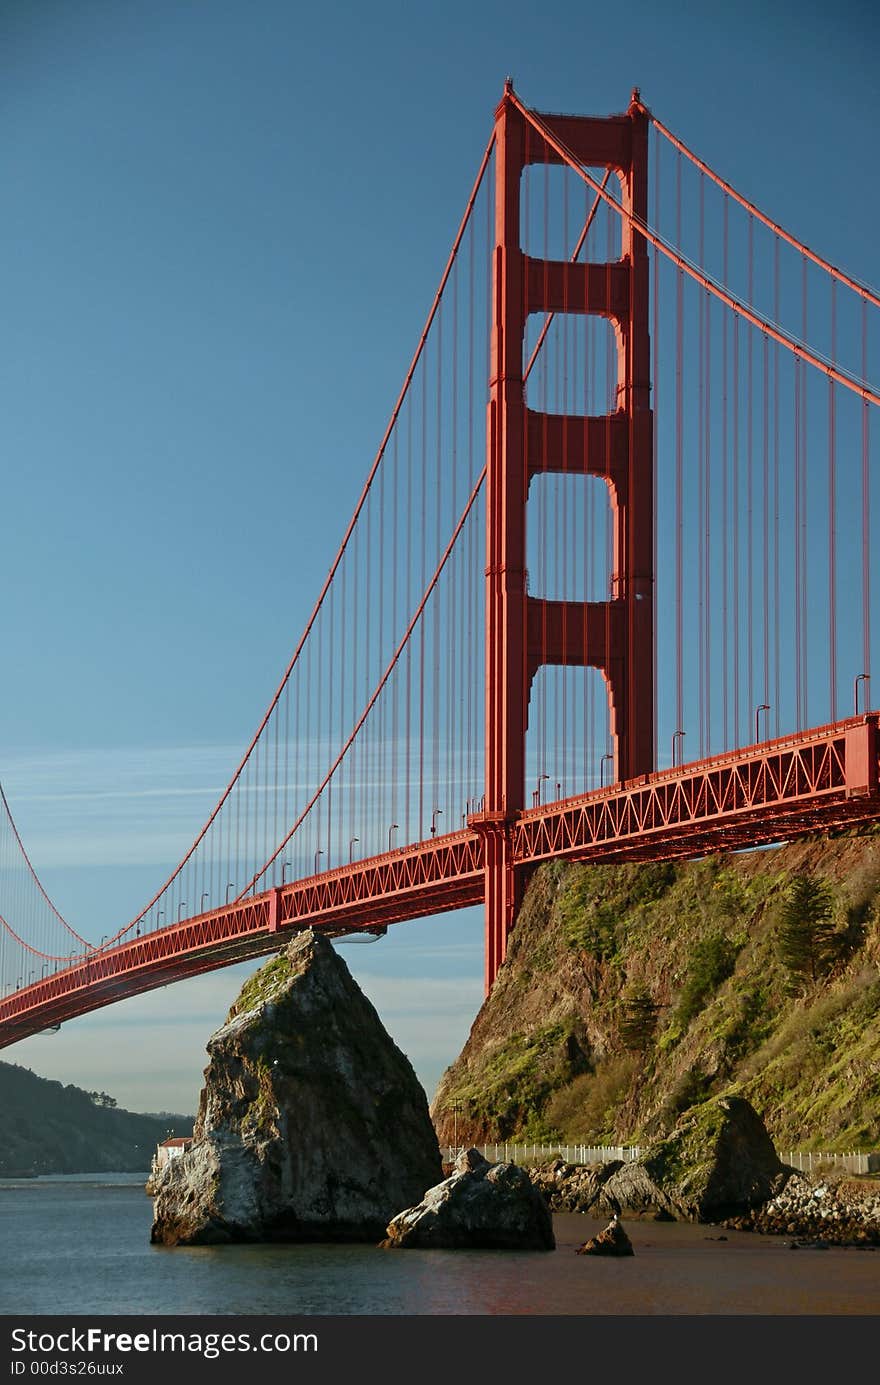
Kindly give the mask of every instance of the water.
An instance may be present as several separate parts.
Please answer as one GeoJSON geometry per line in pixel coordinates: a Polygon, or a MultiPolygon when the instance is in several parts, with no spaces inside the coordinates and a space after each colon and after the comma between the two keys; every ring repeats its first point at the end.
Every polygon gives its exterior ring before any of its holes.
{"type": "Polygon", "coordinates": [[[555,1216],[556,1252],[389,1251],[368,1245],[233,1246],[166,1249],[148,1244],[153,1205],[142,1189],[145,1175],[49,1176],[35,1180],[0,1180],[0,1313],[17,1316],[74,1314],[127,1315],[669,1315],[693,1314],[864,1315],[880,1313],[880,1252],[841,1248],[791,1250],[789,1240],[684,1224],[623,1221],[634,1245],[635,1257],[617,1260],[574,1255],[575,1248],[605,1224],[575,1213],[555,1216]]]}

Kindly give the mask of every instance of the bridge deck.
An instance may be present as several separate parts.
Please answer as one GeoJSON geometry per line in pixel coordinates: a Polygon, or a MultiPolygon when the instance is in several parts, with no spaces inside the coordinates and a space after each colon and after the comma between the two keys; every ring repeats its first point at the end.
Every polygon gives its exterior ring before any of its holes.
{"type": "MultiPolygon", "coordinates": [[[[715,851],[746,848],[880,819],[880,714],[873,713],[647,776],[524,812],[506,826],[512,835],[516,864],[526,869],[553,857],[590,861],[653,860],[696,857],[715,851]]],[[[353,931],[382,932],[392,923],[483,903],[484,897],[484,834],[491,820],[476,813],[464,829],[285,885],[112,947],[97,949],[68,967],[0,1000],[0,1047],[132,995],[279,949],[294,932],[310,926],[334,936],[353,931]]]]}

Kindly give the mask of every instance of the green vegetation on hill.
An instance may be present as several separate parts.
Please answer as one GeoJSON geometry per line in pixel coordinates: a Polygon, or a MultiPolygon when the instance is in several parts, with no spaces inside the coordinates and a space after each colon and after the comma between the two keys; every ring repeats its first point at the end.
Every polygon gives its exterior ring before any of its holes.
{"type": "Polygon", "coordinates": [[[533,876],[510,940],[508,957],[456,1063],[445,1073],[431,1108],[442,1144],[452,1138],[454,1112],[459,1142],[503,1139],[626,1142],[665,1136],[682,1112],[713,1096],[742,1095],[759,1111],[777,1148],[880,1149],[880,834],[870,832],[812,839],[774,849],[674,864],[580,865],[553,860],[533,876]]]}
{"type": "Polygon", "coordinates": [[[89,1092],[40,1077],[23,1067],[0,1062],[0,1176],[27,1174],[148,1171],[157,1145],[171,1134],[180,1136],[192,1134],[193,1118],[175,1114],[138,1114],[119,1109],[106,1093],[89,1092]]]}

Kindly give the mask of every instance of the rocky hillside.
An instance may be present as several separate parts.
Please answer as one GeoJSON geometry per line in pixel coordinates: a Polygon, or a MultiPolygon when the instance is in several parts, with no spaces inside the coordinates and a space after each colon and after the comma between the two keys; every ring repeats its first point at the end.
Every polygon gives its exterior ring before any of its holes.
{"type": "Polygon", "coordinates": [[[457,1062],[445,1073],[431,1107],[441,1143],[483,1141],[508,1138],[619,1143],[650,1140],[670,1129],[681,1112],[713,1096],[745,1096],[762,1116],[777,1148],[878,1149],[880,1144],[880,836],[875,830],[687,863],[592,866],[549,862],[532,877],[500,974],[457,1062]]]}
{"type": "Polygon", "coordinates": [[[118,1108],[106,1093],[93,1093],[38,1076],[25,1068],[0,1061],[0,1175],[100,1172],[138,1172],[148,1170],[157,1144],[170,1134],[185,1135],[192,1133],[193,1117],[163,1113],[152,1115],[132,1113],[118,1108]]]}

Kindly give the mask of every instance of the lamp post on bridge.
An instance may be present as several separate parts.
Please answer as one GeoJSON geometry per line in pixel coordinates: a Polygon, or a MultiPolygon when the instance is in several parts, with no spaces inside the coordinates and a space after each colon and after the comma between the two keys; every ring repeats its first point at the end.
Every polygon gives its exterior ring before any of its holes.
{"type": "Polygon", "coordinates": [[[204,912],[203,907],[202,907],[205,900],[209,900],[211,894],[207,891],[203,891],[201,895],[200,906],[200,912],[204,912]]]}
{"type": "MultiPolygon", "coordinates": [[[[760,739],[759,725],[761,712],[770,712],[770,704],[761,703],[756,709],[755,714],[755,744],[759,743],[760,739]]],[[[769,739],[769,725],[768,728],[768,736],[764,739],[769,739]]]]}
{"type": "Polygon", "coordinates": [[[541,800],[541,787],[544,780],[549,780],[550,776],[546,773],[541,773],[538,778],[535,790],[533,792],[533,806],[535,807],[540,806],[541,800]]]}
{"type": "Polygon", "coordinates": [[[604,766],[607,760],[613,763],[614,757],[612,753],[608,752],[601,757],[600,766],[600,787],[604,787],[604,766]]]}
{"type": "Polygon", "coordinates": [[[676,745],[678,741],[686,736],[686,732],[683,730],[677,730],[672,737],[672,767],[676,767],[676,745]]]}
{"type": "Polygon", "coordinates": [[[186,901],[180,901],[178,907],[178,913],[177,918],[178,924],[181,920],[181,913],[183,908],[186,907],[186,901]]]}
{"type": "Polygon", "coordinates": [[[868,711],[870,698],[869,694],[870,674],[863,672],[855,677],[854,686],[854,715],[859,715],[859,685],[865,683],[865,706],[862,711],[868,711]]]}
{"type": "Polygon", "coordinates": [[[314,866],[314,874],[317,875],[318,871],[318,858],[324,855],[323,849],[319,848],[315,851],[314,866]]]}
{"type": "Polygon", "coordinates": [[[286,882],[286,870],[290,867],[291,863],[285,860],[282,864],[282,887],[286,882]]]}
{"type": "Polygon", "coordinates": [[[229,902],[229,893],[230,889],[235,889],[235,882],[228,882],[226,888],[226,904],[230,903],[229,902]]]}
{"type": "Polygon", "coordinates": [[[437,835],[437,824],[436,820],[438,816],[442,815],[443,810],[439,808],[435,808],[432,813],[432,817],[430,833],[432,837],[437,835]]]}
{"type": "Polygon", "coordinates": [[[392,851],[392,844],[391,840],[393,832],[398,829],[399,825],[395,822],[389,826],[388,835],[388,851],[392,851]]]}
{"type": "Polygon", "coordinates": [[[353,846],[359,843],[359,838],[355,836],[350,839],[349,844],[349,864],[352,864],[353,858],[353,846]]]}

